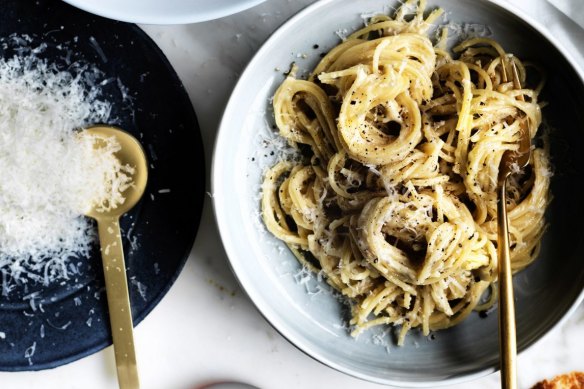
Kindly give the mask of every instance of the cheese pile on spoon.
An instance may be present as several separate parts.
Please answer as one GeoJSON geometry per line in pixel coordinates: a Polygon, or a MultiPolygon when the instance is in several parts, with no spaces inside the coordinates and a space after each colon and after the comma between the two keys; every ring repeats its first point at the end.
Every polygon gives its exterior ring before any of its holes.
{"type": "Polygon", "coordinates": [[[3,295],[8,295],[17,284],[33,281],[47,284],[56,279],[66,278],[76,268],[70,264],[71,258],[86,257],[96,236],[92,222],[81,216],[93,203],[104,211],[123,202],[121,192],[131,184],[132,167],[122,165],[113,154],[121,148],[114,138],[106,140],[106,146],[98,149],[93,148],[94,138],[80,135],[79,129],[89,124],[108,122],[111,109],[110,103],[98,99],[99,89],[85,74],[98,71],[89,67],[72,72],[62,71],[48,62],[29,55],[0,60],[0,271],[3,295]]]}

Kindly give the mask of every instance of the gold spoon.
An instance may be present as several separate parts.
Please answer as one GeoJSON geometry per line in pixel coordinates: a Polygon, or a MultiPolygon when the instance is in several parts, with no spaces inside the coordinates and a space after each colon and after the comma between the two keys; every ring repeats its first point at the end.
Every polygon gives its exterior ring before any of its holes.
{"type": "Polygon", "coordinates": [[[87,133],[96,137],[95,148],[104,147],[98,139],[115,137],[122,149],[115,154],[122,164],[128,164],[135,169],[132,179],[133,184],[121,194],[126,198],[124,203],[107,212],[101,212],[93,208],[86,212],[86,216],[90,217],[96,220],[98,228],[109,312],[119,387],[123,389],[139,389],[139,382],[133,336],[133,327],[129,297],[125,263],[119,223],[120,216],[129,211],[139,200],[143,194],[147,183],[147,161],[143,150],[139,142],[130,134],[120,129],[108,126],[95,126],[85,129],[87,133]]]}
{"type": "MultiPolygon", "coordinates": [[[[517,388],[516,365],[516,329],[511,264],[510,260],[506,203],[506,182],[514,167],[524,168],[529,164],[531,147],[531,137],[528,118],[523,118],[520,123],[520,137],[518,150],[512,151],[508,150],[504,153],[500,164],[497,189],[497,209],[498,243],[497,247],[499,264],[498,268],[499,302],[499,333],[500,353],[501,385],[503,389],[513,389],[517,388]]],[[[515,64],[511,62],[510,66],[513,74],[514,89],[521,89],[521,85],[515,64]]],[[[505,67],[506,59],[502,59],[503,81],[508,82],[505,67]]],[[[519,95],[517,99],[524,102],[523,96],[519,95]]]]}

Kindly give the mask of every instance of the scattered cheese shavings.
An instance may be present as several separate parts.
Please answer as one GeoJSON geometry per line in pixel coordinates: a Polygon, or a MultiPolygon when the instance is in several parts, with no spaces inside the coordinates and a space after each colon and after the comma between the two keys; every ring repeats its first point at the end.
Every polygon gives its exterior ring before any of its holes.
{"type": "Polygon", "coordinates": [[[36,349],[36,340],[30,347],[26,349],[24,354],[24,358],[28,359],[29,363],[29,365],[32,365],[32,358],[35,353],[36,349]]]}
{"type": "Polygon", "coordinates": [[[346,41],[349,35],[349,31],[347,28],[343,28],[336,31],[335,32],[335,33],[343,42],[346,41]]]}
{"type": "Polygon", "coordinates": [[[55,329],[60,330],[65,330],[73,323],[70,321],[66,322],[64,325],[58,326],[54,324],[48,319],[46,321],[49,326],[55,329]]]}
{"type": "MultiPolygon", "coordinates": [[[[76,62],[64,70],[36,55],[46,50],[46,43],[31,49],[29,37],[13,35],[1,42],[4,49],[16,45],[14,57],[0,59],[0,177],[0,270],[3,296],[8,296],[17,284],[25,284],[30,281],[48,284],[56,280],[66,279],[77,272],[77,266],[69,261],[75,257],[87,257],[96,234],[92,222],[81,216],[93,200],[105,210],[123,203],[122,190],[131,184],[132,167],[121,165],[113,154],[121,147],[113,138],[103,140],[106,146],[96,151],[93,146],[95,139],[88,136],[78,136],[78,129],[93,123],[107,123],[110,116],[111,104],[99,99],[102,74],[95,66],[76,62]]],[[[30,295],[31,309],[36,310],[35,296],[30,295]]]]}
{"type": "Polygon", "coordinates": [[[130,280],[131,284],[135,286],[139,294],[144,301],[147,301],[147,286],[135,279],[135,277],[132,277],[130,280]]]}
{"type": "Polygon", "coordinates": [[[94,49],[102,61],[102,62],[107,63],[108,61],[107,57],[106,56],[101,47],[97,41],[93,36],[90,36],[89,38],[89,42],[90,44],[94,49]]]}

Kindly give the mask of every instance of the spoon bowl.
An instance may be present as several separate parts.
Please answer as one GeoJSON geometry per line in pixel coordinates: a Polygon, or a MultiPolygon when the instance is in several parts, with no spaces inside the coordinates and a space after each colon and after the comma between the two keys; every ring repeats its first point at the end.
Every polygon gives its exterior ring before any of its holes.
{"type": "Polygon", "coordinates": [[[93,135],[96,139],[94,147],[98,148],[105,146],[105,142],[102,143],[101,139],[115,137],[121,148],[115,155],[122,164],[127,164],[135,168],[135,170],[132,176],[132,185],[127,188],[122,194],[125,199],[124,203],[108,211],[100,212],[93,208],[85,212],[87,216],[96,219],[104,217],[120,216],[132,209],[140,199],[145,191],[148,173],[147,160],[143,148],[136,138],[124,130],[111,126],[92,126],[83,131],[89,135],[93,135]]]}

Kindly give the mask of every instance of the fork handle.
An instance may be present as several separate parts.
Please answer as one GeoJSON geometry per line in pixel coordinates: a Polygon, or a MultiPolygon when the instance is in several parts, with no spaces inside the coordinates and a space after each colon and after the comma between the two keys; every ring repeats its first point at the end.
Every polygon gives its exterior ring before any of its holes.
{"type": "Polygon", "coordinates": [[[508,229],[508,221],[506,207],[506,179],[504,179],[502,184],[498,185],[497,219],[498,231],[498,243],[497,247],[498,257],[499,312],[499,335],[500,357],[501,385],[503,389],[516,389],[517,385],[516,360],[516,328],[511,265],[509,248],[508,229]]]}
{"type": "Polygon", "coordinates": [[[118,217],[102,217],[97,220],[106,289],[107,299],[117,372],[119,389],[139,389],[139,381],[133,335],[133,327],[123,249],[118,217]]]}

